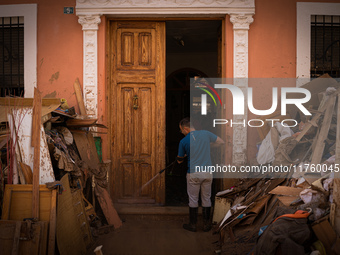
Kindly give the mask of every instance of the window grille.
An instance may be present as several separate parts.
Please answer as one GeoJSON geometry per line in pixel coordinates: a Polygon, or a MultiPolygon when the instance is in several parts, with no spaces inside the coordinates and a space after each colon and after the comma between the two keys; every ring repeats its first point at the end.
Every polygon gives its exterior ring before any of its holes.
{"type": "Polygon", "coordinates": [[[8,96],[24,96],[24,17],[0,17],[0,87],[1,97],[8,96]]]}
{"type": "Polygon", "coordinates": [[[311,20],[311,78],[316,78],[326,73],[328,73],[331,77],[336,78],[340,78],[340,16],[320,15],[312,15],[311,20]]]}

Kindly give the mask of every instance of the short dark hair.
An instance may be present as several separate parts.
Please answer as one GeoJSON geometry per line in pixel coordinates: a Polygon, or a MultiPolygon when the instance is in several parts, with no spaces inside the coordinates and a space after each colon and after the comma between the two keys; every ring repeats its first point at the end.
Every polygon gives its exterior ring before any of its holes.
{"type": "Polygon", "coordinates": [[[190,128],[190,119],[191,118],[187,117],[183,119],[182,119],[179,124],[181,127],[186,127],[190,128]]]}

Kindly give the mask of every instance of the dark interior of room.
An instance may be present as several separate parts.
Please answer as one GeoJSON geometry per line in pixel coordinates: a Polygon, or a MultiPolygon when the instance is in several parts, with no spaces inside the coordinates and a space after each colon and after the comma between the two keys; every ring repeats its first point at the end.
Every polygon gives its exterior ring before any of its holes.
{"type": "MultiPolygon", "coordinates": [[[[196,76],[214,78],[219,76],[218,52],[218,42],[221,30],[221,20],[183,20],[179,21],[167,21],[166,24],[166,161],[168,165],[176,159],[179,141],[184,137],[180,132],[178,122],[185,117],[190,117],[190,79],[196,76]]],[[[186,190],[186,166],[169,168],[166,172],[166,205],[178,206],[187,205],[188,201],[186,190]]]]}

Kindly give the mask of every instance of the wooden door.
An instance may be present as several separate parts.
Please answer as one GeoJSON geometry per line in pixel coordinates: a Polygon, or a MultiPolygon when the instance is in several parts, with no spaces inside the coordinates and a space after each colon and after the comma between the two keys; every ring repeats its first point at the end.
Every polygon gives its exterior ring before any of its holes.
{"type": "Polygon", "coordinates": [[[165,161],[165,22],[159,22],[115,21],[110,24],[110,34],[111,40],[110,51],[112,59],[110,72],[111,80],[110,90],[111,94],[111,151],[113,166],[112,170],[111,189],[113,199],[117,202],[124,203],[154,203],[163,204],[165,200],[165,179],[162,175],[141,191],[141,187],[164,167],[165,161]]]}

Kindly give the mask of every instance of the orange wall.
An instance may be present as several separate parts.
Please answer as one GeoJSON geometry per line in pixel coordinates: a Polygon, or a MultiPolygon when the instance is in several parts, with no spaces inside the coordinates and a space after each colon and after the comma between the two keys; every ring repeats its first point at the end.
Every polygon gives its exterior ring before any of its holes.
{"type": "MultiPolygon", "coordinates": [[[[37,68],[37,86],[44,96],[66,98],[70,106],[75,106],[77,112],[79,112],[73,86],[74,81],[78,77],[83,85],[83,51],[82,47],[83,33],[76,14],[63,15],[63,7],[70,6],[75,8],[76,0],[60,0],[56,1],[38,0],[0,0],[0,4],[21,4],[38,3],[38,26],[37,41],[38,45],[37,68]]],[[[296,0],[256,0],[254,22],[250,25],[249,36],[249,78],[268,78],[272,77],[295,78],[296,72],[296,0]]],[[[105,46],[106,36],[106,20],[103,16],[98,33],[98,113],[99,123],[107,124],[106,68],[106,50],[105,46]]],[[[233,31],[232,26],[227,15],[225,25],[226,36],[225,41],[226,64],[226,77],[233,77],[233,31]]],[[[267,109],[272,103],[264,98],[271,98],[271,88],[258,88],[254,85],[254,103],[257,109],[267,109]]],[[[256,151],[255,143],[259,141],[256,128],[250,128],[248,134],[248,158],[254,158],[256,151]]],[[[107,135],[103,135],[103,158],[107,159],[107,135]]],[[[232,145],[232,129],[228,127],[227,132],[230,149],[232,145]]],[[[228,146],[228,159],[231,159],[231,151],[228,146]]],[[[232,113],[228,112],[226,118],[232,118],[232,113]]],[[[320,2],[319,0],[301,1],[304,2],[320,2]]],[[[340,2],[339,0],[330,0],[325,2],[340,2]]],[[[228,100],[230,109],[232,102],[229,97],[228,100]]],[[[248,118],[255,118],[249,114],[248,118]]]]}
{"type": "Polygon", "coordinates": [[[1,0],[1,4],[30,4],[37,4],[37,88],[41,91],[43,96],[51,97],[64,98],[68,101],[69,106],[75,106],[77,112],[79,112],[75,95],[74,94],[73,83],[78,76],[82,85],[82,46],[82,33],[81,26],[78,22],[78,17],[74,14],[63,14],[63,7],[75,7],[76,0],[60,0],[56,1],[36,0],[34,1],[30,0],[1,0]]]}
{"type": "MultiPolygon", "coordinates": [[[[15,4],[37,4],[37,84],[38,88],[42,93],[43,97],[48,97],[65,98],[71,108],[73,105],[79,114],[79,109],[75,95],[73,85],[74,81],[79,78],[81,86],[83,86],[83,34],[82,27],[78,22],[78,18],[75,14],[63,14],[63,7],[75,7],[77,1],[73,0],[60,0],[56,1],[38,0],[15,0],[15,4]]],[[[98,123],[106,124],[105,97],[105,29],[106,31],[105,19],[103,16],[98,32],[98,123]]],[[[0,4],[13,4],[14,0],[0,0],[0,4]]],[[[103,134],[103,148],[105,148],[107,139],[103,134]]],[[[103,159],[106,159],[106,152],[104,149],[103,154],[103,159]]]]}
{"type": "MultiPolygon", "coordinates": [[[[303,1],[289,0],[277,0],[273,1],[267,0],[255,0],[255,9],[254,22],[250,25],[249,36],[249,78],[296,78],[296,72],[296,2],[331,2],[339,3],[339,0],[322,1],[314,0],[303,1]]],[[[269,109],[272,103],[272,88],[266,88],[252,85],[254,96],[254,106],[258,109],[269,109]]],[[[256,128],[248,128],[248,159],[254,158],[257,151],[256,143],[260,141],[256,128]]],[[[257,117],[249,113],[247,119],[253,119],[257,117]]]]}

